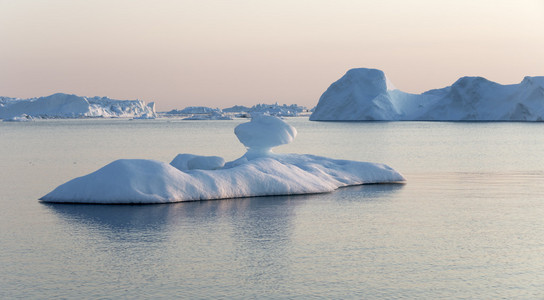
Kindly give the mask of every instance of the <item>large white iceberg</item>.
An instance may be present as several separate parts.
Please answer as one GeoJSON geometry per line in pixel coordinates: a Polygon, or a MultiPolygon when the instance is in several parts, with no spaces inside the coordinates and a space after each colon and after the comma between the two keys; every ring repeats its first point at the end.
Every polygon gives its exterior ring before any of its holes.
{"type": "Polygon", "coordinates": [[[431,90],[421,94],[411,94],[395,89],[381,70],[360,68],[350,70],[341,78],[330,86],[322,95],[310,119],[318,121],[365,121],[369,120],[398,121],[418,120],[424,121],[544,121],[544,76],[536,77],[525,77],[520,84],[503,85],[490,81],[482,77],[462,77],[452,85],[444,88],[431,90]]]}
{"type": "Polygon", "coordinates": [[[75,95],[60,93],[45,97],[26,99],[20,99],[0,97],[0,119],[9,119],[17,116],[26,115],[37,118],[72,118],[95,117],[112,117],[135,118],[152,118],[156,117],[155,106],[154,102],[147,104],[143,101],[139,100],[116,100],[105,97],[83,97],[75,95]]]}
{"type": "Polygon", "coordinates": [[[296,129],[274,116],[256,116],[250,122],[241,124],[234,130],[241,142],[248,147],[248,152],[242,157],[234,161],[225,163],[222,158],[214,156],[202,156],[190,154],[180,154],[170,164],[154,160],[126,159],[117,160],[90,174],[66,182],[40,199],[46,202],[83,203],[114,203],[118,204],[141,203],[161,203],[259,196],[304,194],[329,192],[344,186],[377,183],[388,183],[404,181],[403,176],[391,168],[383,164],[334,159],[306,154],[276,154],[271,151],[272,147],[291,142],[296,137],[296,129]]]}

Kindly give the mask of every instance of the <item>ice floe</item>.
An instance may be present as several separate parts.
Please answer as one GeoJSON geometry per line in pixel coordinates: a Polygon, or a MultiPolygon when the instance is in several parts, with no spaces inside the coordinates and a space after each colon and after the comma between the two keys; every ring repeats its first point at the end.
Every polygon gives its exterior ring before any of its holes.
{"type": "Polygon", "coordinates": [[[277,154],[272,151],[273,147],[292,142],[296,135],[296,129],[277,117],[261,115],[253,118],[250,122],[238,125],[235,129],[235,133],[240,141],[249,149],[243,157],[227,163],[220,157],[189,154],[179,154],[170,164],[154,160],[132,159],[123,159],[117,160],[90,174],[68,181],[41,198],[45,202],[125,204],[138,203],[161,203],[259,196],[305,194],[329,192],[343,186],[378,183],[391,183],[404,181],[403,176],[390,167],[384,164],[335,159],[306,154],[277,154]]]}

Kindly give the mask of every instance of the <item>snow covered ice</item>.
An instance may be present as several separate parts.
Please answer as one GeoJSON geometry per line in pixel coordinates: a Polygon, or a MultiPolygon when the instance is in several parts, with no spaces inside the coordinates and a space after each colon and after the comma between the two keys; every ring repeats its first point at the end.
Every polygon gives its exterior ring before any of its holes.
{"type": "Polygon", "coordinates": [[[45,202],[126,204],[133,203],[161,203],[259,196],[305,194],[329,192],[344,186],[377,183],[389,183],[405,181],[403,176],[385,164],[332,159],[308,154],[274,154],[271,148],[292,142],[296,135],[296,129],[278,118],[271,116],[256,116],[249,122],[238,125],[235,130],[238,139],[248,148],[248,152],[237,160],[225,163],[221,157],[189,154],[179,154],[170,164],[154,160],[132,159],[117,160],[92,173],[67,182],[41,198],[45,202]]]}
{"type": "Polygon", "coordinates": [[[277,146],[290,143],[293,141],[297,133],[296,129],[279,118],[262,115],[257,115],[252,118],[251,122],[244,123],[239,125],[235,128],[235,133],[241,143],[249,149],[245,156],[252,155],[264,155],[272,153],[271,149],[277,146]]]}
{"type": "Polygon", "coordinates": [[[415,120],[422,121],[544,121],[544,76],[534,77],[527,76],[518,84],[502,85],[488,80],[482,77],[463,77],[459,79],[452,85],[444,88],[431,90],[421,94],[412,94],[403,92],[395,88],[381,70],[360,68],[350,70],[341,78],[330,86],[321,96],[313,114],[310,116],[310,120],[323,121],[364,121],[368,120],[401,121],[415,120]]]}
{"type": "Polygon", "coordinates": [[[128,118],[151,119],[156,117],[155,106],[154,102],[147,104],[143,101],[139,100],[116,100],[105,97],[83,97],[75,95],[61,93],[57,93],[49,96],[37,98],[25,99],[20,99],[0,97],[0,119],[12,119],[24,115],[36,118],[74,118],[97,117],[117,117],[128,118]]]}

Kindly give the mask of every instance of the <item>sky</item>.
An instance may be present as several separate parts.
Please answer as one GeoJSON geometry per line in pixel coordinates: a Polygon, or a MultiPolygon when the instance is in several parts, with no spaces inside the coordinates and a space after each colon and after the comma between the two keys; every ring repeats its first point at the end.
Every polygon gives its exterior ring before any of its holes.
{"type": "Polygon", "coordinates": [[[415,93],[451,85],[461,76],[481,76],[502,84],[518,83],[526,76],[544,76],[544,0],[413,0],[352,1],[348,0],[265,0],[235,0],[231,1],[197,0],[0,0],[0,96],[24,98],[44,96],[59,92],[88,96],[105,96],[116,99],[139,99],[148,102],[155,101],[158,112],[193,106],[225,107],[263,103],[298,104],[313,108],[326,88],[352,68],[364,67],[381,69],[399,90],[415,93]]]}

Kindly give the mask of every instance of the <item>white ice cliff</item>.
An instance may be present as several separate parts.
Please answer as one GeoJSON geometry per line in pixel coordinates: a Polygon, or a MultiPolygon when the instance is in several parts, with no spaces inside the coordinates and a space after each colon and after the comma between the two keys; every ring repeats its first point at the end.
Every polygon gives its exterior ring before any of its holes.
{"type": "Polygon", "coordinates": [[[544,120],[544,76],[534,77],[525,77],[520,84],[503,85],[493,82],[481,77],[462,77],[452,85],[444,88],[431,90],[421,94],[412,94],[403,92],[392,87],[382,70],[360,68],[349,70],[344,76],[334,83],[323,93],[310,119],[317,121],[365,121],[370,120],[393,121],[406,121],[410,120],[427,121],[540,121],[544,120]]]}
{"type": "Polygon", "coordinates": [[[235,129],[236,136],[248,149],[247,153],[237,160],[225,163],[221,157],[180,154],[170,164],[153,160],[125,159],[117,160],[90,174],[68,181],[40,199],[45,202],[131,204],[129,203],[161,203],[257,196],[303,194],[329,192],[344,186],[377,183],[390,183],[404,181],[403,176],[391,168],[383,164],[333,159],[306,154],[276,154],[271,151],[273,147],[289,143],[296,137],[296,129],[275,116],[256,116],[249,122],[238,125],[235,129]]]}
{"type": "Polygon", "coordinates": [[[84,97],[68,94],[59,93],[48,96],[38,98],[24,99],[20,99],[0,97],[0,119],[11,119],[18,116],[27,115],[34,118],[72,118],[95,117],[112,117],[135,118],[154,118],[156,115],[154,102],[147,104],[143,101],[139,100],[115,100],[105,97],[84,97]]]}

